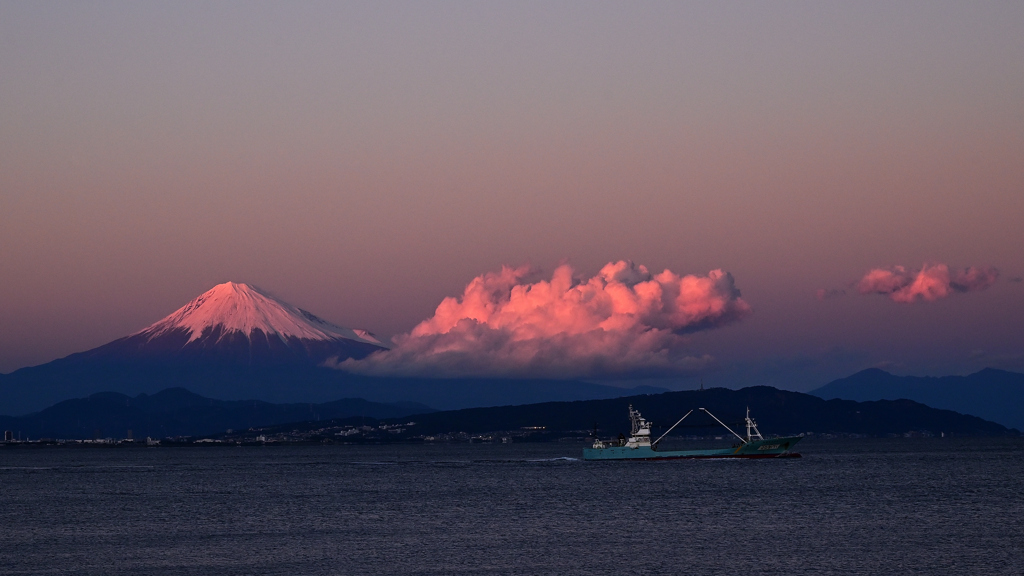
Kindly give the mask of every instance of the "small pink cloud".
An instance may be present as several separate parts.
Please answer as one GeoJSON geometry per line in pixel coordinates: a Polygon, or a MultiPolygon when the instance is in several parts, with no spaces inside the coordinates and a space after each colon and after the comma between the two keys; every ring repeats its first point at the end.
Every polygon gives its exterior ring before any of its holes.
{"type": "Polygon", "coordinates": [[[984,290],[995,283],[999,277],[999,271],[993,267],[968,267],[961,272],[954,274],[950,281],[950,285],[952,289],[958,292],[967,292],[984,290]]]}
{"type": "Polygon", "coordinates": [[[829,289],[821,288],[815,291],[815,297],[820,301],[831,299],[843,296],[846,294],[846,290],[842,289],[834,288],[829,289]]]}
{"type": "Polygon", "coordinates": [[[862,294],[884,294],[894,301],[902,303],[912,303],[920,300],[930,302],[945,298],[956,291],[961,293],[979,291],[986,289],[998,280],[999,272],[995,267],[969,267],[961,271],[952,273],[946,264],[926,264],[918,271],[909,270],[901,265],[886,269],[872,269],[856,283],[857,290],[862,294]]]}
{"type": "Polygon", "coordinates": [[[394,338],[396,347],[361,360],[347,360],[336,367],[350,371],[379,375],[546,377],[570,378],[633,377],[694,373],[713,362],[709,355],[691,356],[686,351],[686,334],[730,324],[747,316],[752,311],[735,287],[732,275],[716,269],[705,275],[678,275],[668,270],[655,274],[626,260],[607,264],[591,279],[579,279],[569,265],[558,266],[549,280],[534,280],[536,273],[528,268],[503,267],[500,272],[486,273],[471,280],[460,297],[444,298],[432,317],[420,323],[410,333],[394,338]]]}

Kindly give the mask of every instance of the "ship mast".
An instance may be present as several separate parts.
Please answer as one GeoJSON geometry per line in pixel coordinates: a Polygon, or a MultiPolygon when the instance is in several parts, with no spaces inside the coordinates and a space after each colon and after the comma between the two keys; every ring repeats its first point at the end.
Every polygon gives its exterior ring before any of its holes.
{"type": "Polygon", "coordinates": [[[746,416],[745,421],[747,432],[747,443],[754,439],[754,437],[759,440],[763,440],[763,437],[757,428],[756,423],[750,416],[749,412],[749,405],[746,410],[746,416]],[[751,432],[751,431],[753,431],[753,436],[751,432]]]}

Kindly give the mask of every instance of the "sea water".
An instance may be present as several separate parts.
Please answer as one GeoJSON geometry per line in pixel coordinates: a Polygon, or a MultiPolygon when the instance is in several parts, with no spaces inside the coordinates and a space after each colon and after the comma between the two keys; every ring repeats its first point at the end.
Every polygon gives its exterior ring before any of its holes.
{"type": "Polygon", "coordinates": [[[165,575],[560,574],[1024,574],[1024,439],[914,439],[804,440],[801,459],[640,462],[583,462],[580,444],[439,445],[165,448],[9,448],[0,450],[0,574],[165,575]]]}

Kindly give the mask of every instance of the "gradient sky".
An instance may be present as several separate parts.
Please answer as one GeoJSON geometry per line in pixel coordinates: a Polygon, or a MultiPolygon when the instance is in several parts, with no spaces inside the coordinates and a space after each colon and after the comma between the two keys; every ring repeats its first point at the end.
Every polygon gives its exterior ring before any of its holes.
{"type": "Polygon", "coordinates": [[[920,376],[965,373],[987,366],[1024,371],[1024,282],[1024,202],[1024,2],[662,3],[580,2],[461,3],[457,2],[355,3],[8,2],[0,10],[0,373],[47,361],[140,330],[221,281],[249,282],[334,322],[390,336],[406,333],[481,273],[528,262],[549,272],[564,261],[588,277],[612,260],[629,259],[652,270],[702,274],[718,267],[731,273],[753,313],[739,323],[692,335],[693,353],[714,355],[718,366],[703,376],[708,385],[770,384],[803,391],[871,365],[920,376]],[[986,290],[910,305],[849,288],[872,268],[921,267],[925,263],[998,267],[1001,279],[986,290]],[[818,301],[818,288],[846,288],[846,296],[818,301]]]}

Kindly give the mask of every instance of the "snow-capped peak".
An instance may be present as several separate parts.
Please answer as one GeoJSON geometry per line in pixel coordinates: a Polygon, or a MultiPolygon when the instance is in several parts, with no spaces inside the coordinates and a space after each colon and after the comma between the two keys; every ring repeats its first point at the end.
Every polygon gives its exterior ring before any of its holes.
{"type": "Polygon", "coordinates": [[[364,330],[355,330],[331,324],[306,311],[286,303],[247,284],[227,282],[214,287],[163,319],[135,334],[147,336],[151,339],[168,332],[185,329],[190,333],[189,343],[198,339],[206,332],[220,326],[222,336],[235,331],[248,335],[257,330],[264,332],[267,336],[276,335],[282,339],[292,337],[308,340],[336,340],[340,338],[384,346],[372,333],[364,330]]]}

